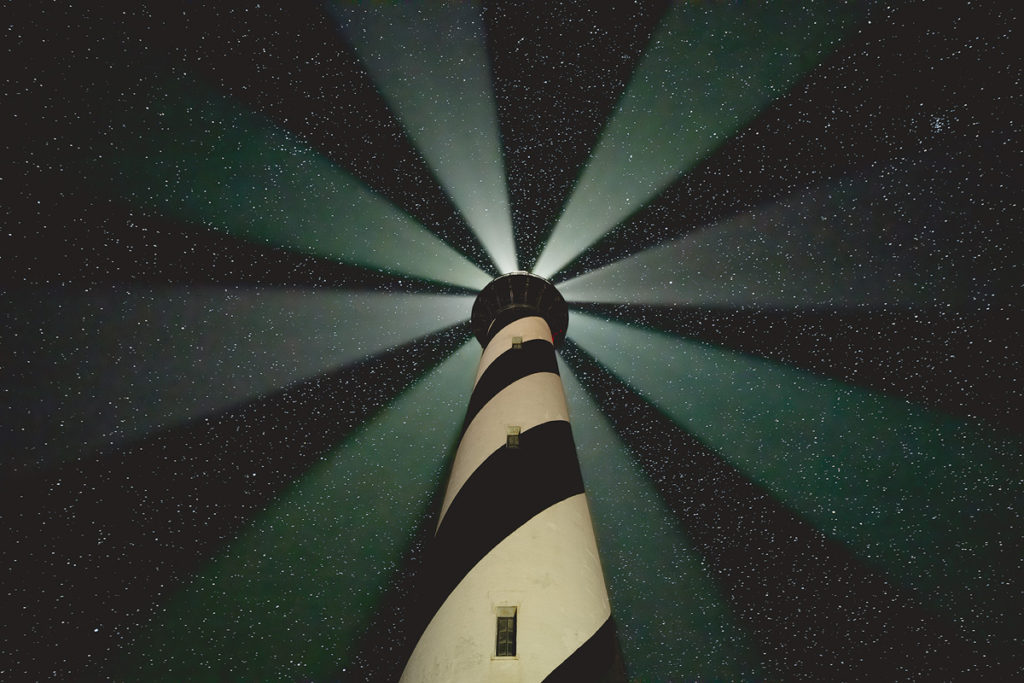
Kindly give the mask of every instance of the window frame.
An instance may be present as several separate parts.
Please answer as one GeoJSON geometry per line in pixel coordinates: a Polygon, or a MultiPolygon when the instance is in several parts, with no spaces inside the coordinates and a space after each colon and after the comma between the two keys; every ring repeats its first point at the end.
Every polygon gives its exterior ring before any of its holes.
{"type": "Polygon", "coordinates": [[[512,659],[517,657],[518,605],[501,605],[496,608],[496,621],[494,657],[498,659],[512,659]],[[505,638],[503,643],[503,634],[505,638]]]}

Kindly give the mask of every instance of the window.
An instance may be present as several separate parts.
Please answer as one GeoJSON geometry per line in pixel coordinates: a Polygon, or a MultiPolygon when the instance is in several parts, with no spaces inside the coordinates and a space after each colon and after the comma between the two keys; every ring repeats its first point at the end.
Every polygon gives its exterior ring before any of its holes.
{"type": "Polygon", "coordinates": [[[507,448],[519,448],[519,438],[521,430],[521,426],[509,426],[507,429],[507,439],[506,444],[507,448]]]}
{"type": "Polygon", "coordinates": [[[511,345],[511,349],[521,350],[523,347],[523,338],[520,336],[516,336],[512,338],[511,345]]]}
{"type": "Polygon", "coordinates": [[[513,606],[499,606],[497,610],[496,649],[495,653],[496,657],[516,657],[516,645],[517,607],[513,606]]]}

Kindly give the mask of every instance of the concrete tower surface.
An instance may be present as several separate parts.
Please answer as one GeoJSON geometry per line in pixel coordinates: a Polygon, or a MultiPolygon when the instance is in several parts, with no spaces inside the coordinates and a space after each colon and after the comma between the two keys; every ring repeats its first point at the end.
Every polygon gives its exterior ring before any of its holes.
{"type": "Polygon", "coordinates": [[[555,358],[555,346],[564,338],[568,319],[567,304],[552,284],[532,274],[517,272],[498,277],[480,292],[473,306],[472,329],[484,348],[433,540],[428,548],[421,591],[426,604],[420,637],[405,668],[401,681],[513,681],[520,683],[547,681],[614,681],[626,678],[610,612],[610,606],[569,422],[568,409],[555,358]]]}

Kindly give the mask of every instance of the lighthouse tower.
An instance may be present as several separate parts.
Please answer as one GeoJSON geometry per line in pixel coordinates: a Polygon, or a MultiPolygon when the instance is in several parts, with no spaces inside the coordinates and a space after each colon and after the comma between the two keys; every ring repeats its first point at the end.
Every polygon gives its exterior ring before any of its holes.
{"type": "Polygon", "coordinates": [[[428,550],[421,597],[425,602],[420,636],[402,675],[402,682],[511,681],[515,682],[624,680],[624,673],[610,613],[610,606],[572,436],[565,396],[556,362],[554,346],[564,337],[568,320],[567,304],[552,284],[542,278],[518,271],[495,279],[477,296],[472,313],[473,332],[484,347],[434,537],[428,550]]]}

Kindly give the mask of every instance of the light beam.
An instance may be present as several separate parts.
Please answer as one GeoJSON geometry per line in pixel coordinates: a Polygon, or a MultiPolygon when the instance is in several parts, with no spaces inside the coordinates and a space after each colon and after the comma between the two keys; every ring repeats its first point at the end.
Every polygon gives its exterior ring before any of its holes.
{"type": "Polygon", "coordinates": [[[341,170],[302,141],[198,81],[182,76],[154,78],[136,87],[132,100],[110,110],[110,126],[131,145],[97,143],[78,161],[89,166],[80,170],[96,192],[115,193],[132,203],[251,240],[306,252],[361,266],[479,289],[491,278],[398,209],[341,170]]]}
{"type": "Polygon", "coordinates": [[[501,272],[518,271],[495,104],[484,38],[484,28],[476,3],[415,4],[379,3],[365,5],[337,2],[331,6],[345,33],[390,106],[501,272]]]}
{"type": "Polygon", "coordinates": [[[928,604],[963,626],[969,638],[1006,647],[1021,630],[1021,614],[1005,597],[1005,586],[1012,585],[1020,534],[1019,521],[1009,514],[1018,496],[1005,483],[1015,477],[1011,464],[1023,445],[1003,432],[924,410],[911,404],[766,361],[571,312],[573,339],[672,419],[825,533],[849,546],[860,558],[917,591],[928,604]]]}
{"type": "Polygon", "coordinates": [[[682,672],[697,680],[737,680],[763,677],[743,629],[739,627],[698,554],[680,530],[679,524],[648,477],[642,472],[596,404],[559,357],[559,369],[568,400],[576,445],[606,574],[624,658],[630,671],[658,680],[668,680],[682,672]],[[696,637],[691,626],[700,622],[703,634],[696,637]]]}
{"type": "Polygon", "coordinates": [[[9,291],[2,308],[10,343],[4,385],[21,398],[14,407],[12,424],[22,425],[10,442],[11,460],[23,464],[44,464],[82,455],[236,404],[403,343],[465,319],[473,298],[460,296],[312,291],[308,290],[141,287],[126,291],[113,289],[73,292],[54,288],[9,291]]]}
{"type": "Polygon", "coordinates": [[[371,620],[387,585],[426,509],[430,495],[443,475],[445,449],[456,440],[460,424],[451,417],[462,412],[479,349],[471,340],[336,448],[292,486],[188,585],[170,598],[164,609],[145,630],[117,669],[117,678],[190,680],[214,672],[232,679],[331,680],[350,672],[358,640],[371,620]]]}
{"type": "Polygon", "coordinates": [[[1002,248],[1002,220],[971,196],[973,190],[962,183],[957,169],[937,166],[931,158],[875,166],[872,173],[833,180],[722,222],[702,228],[666,245],[655,247],[558,285],[567,301],[588,302],[777,307],[808,306],[938,306],[969,310],[997,305],[1013,306],[1014,250],[1002,248]],[[976,249],[963,249],[964,225],[970,226],[976,249]]]}
{"type": "Polygon", "coordinates": [[[536,267],[535,273],[550,278],[584,249],[657,194],[737,131],[832,51],[844,35],[863,17],[865,7],[857,3],[818,3],[757,4],[674,3],[662,21],[627,88],[615,115],[606,127],[536,267]]]}

